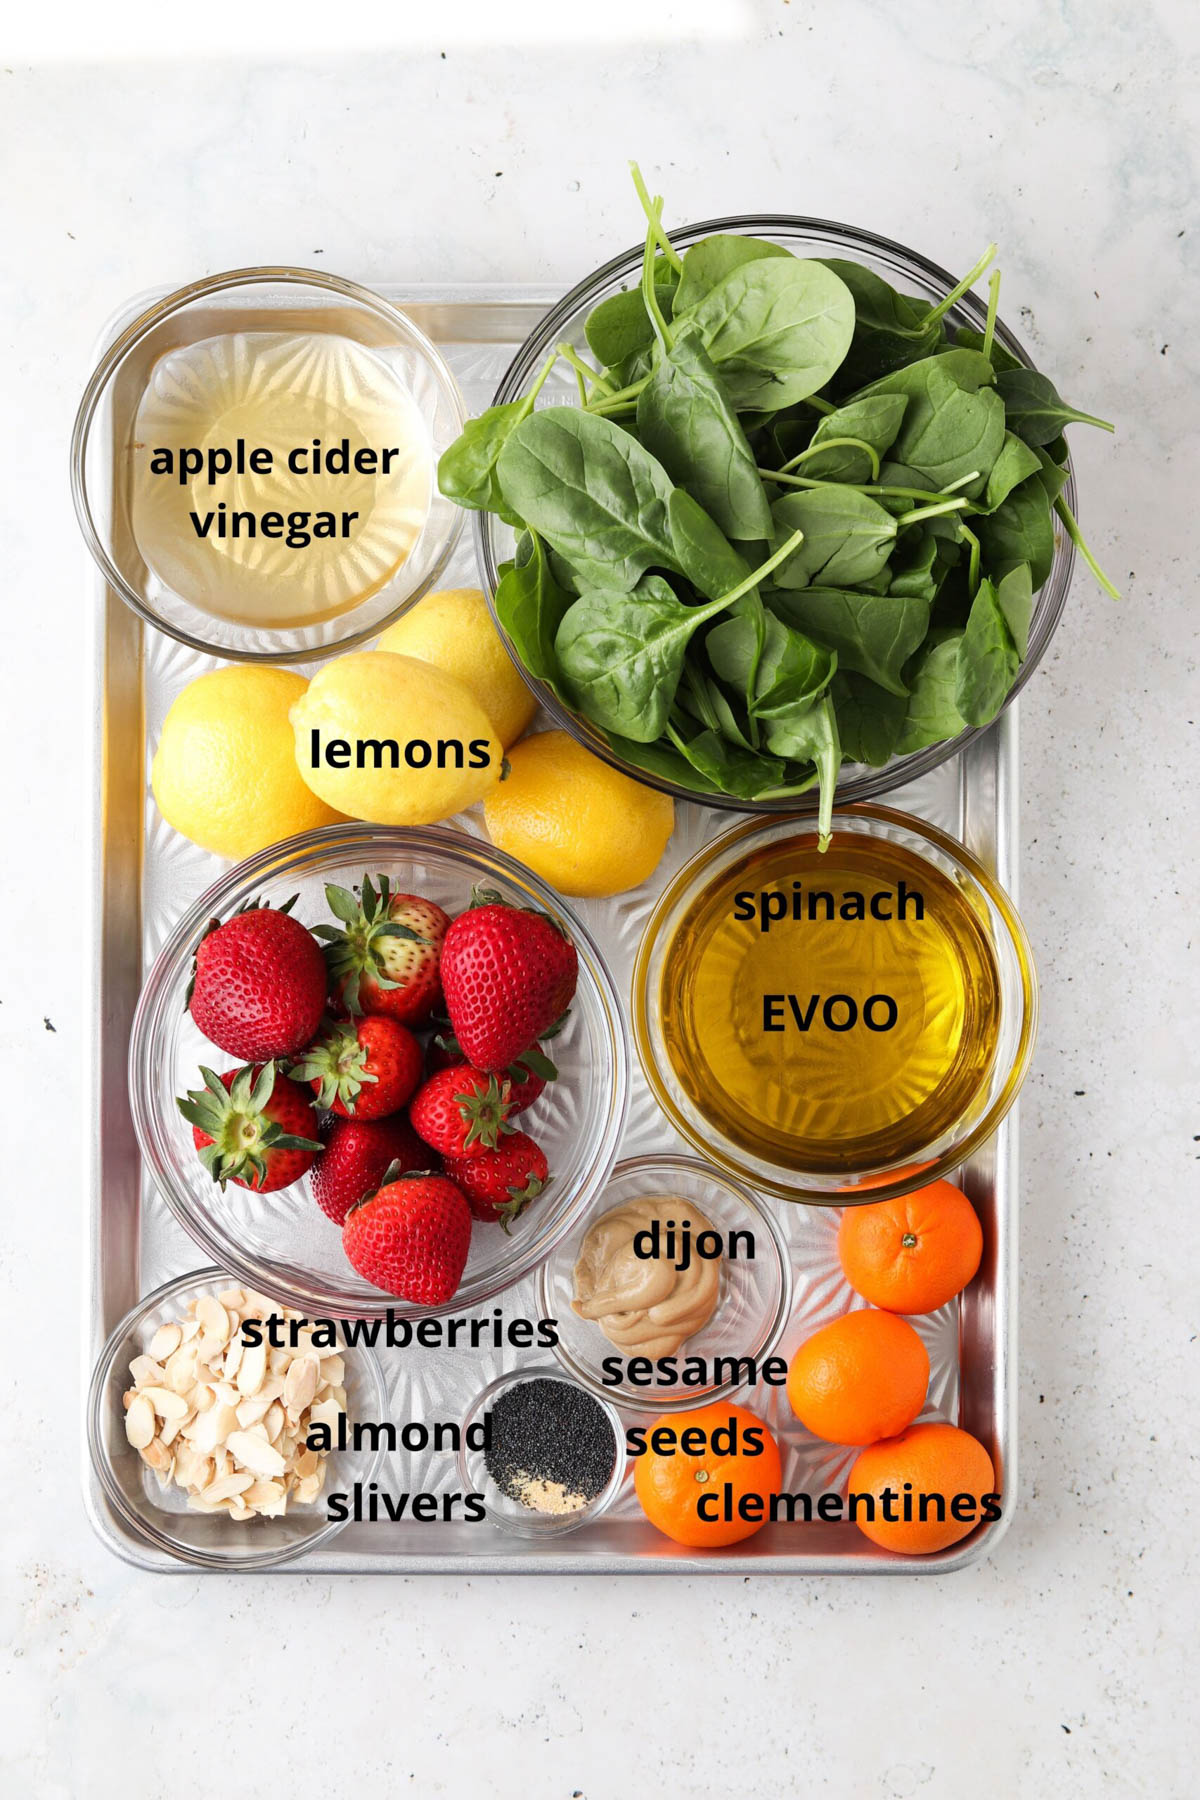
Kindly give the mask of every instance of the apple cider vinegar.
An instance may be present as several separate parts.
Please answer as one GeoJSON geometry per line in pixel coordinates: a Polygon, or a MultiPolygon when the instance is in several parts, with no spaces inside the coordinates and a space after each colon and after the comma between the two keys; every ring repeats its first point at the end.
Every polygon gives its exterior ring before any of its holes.
{"type": "Polygon", "coordinates": [[[659,995],[662,1037],[673,1072],[701,1114],[733,1143],[781,1167],[823,1174],[852,1173],[916,1159],[969,1114],[985,1088],[996,1054],[1000,1017],[1000,979],[987,923],[962,890],[929,862],[891,841],[843,831],[821,855],[815,834],[801,834],[748,853],[711,880],[681,919],[664,957],[659,995]]]}
{"type": "Polygon", "coordinates": [[[245,331],[208,338],[168,352],[156,364],[138,409],[134,430],[131,511],[133,533],[146,564],[166,585],[204,612],[248,626],[286,627],[312,625],[348,613],[391,580],[412,551],[426,519],[431,495],[432,451],[428,431],[411,392],[383,353],[334,333],[245,331]]]}

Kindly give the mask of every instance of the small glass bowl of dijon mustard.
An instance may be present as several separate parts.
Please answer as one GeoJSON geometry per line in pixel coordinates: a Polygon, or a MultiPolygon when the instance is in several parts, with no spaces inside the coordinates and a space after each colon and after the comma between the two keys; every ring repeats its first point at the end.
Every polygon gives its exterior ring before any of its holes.
{"type": "Polygon", "coordinates": [[[923,819],[872,803],[837,809],[828,848],[822,849],[810,821],[785,818],[740,826],[709,843],[664,890],[644,931],[633,974],[635,1041],[650,1087],[673,1125],[722,1170],[780,1198],[834,1206],[884,1200],[947,1175],[989,1138],[1013,1103],[1030,1064],[1036,1029],[1037,989],[1030,946],[1012,902],[970,850],[923,819]]]}
{"type": "Polygon", "coordinates": [[[645,1412],[689,1410],[725,1398],[761,1375],[762,1365],[773,1355],[789,1315],[792,1293],[790,1263],[780,1226],[770,1209],[745,1187],[699,1159],[666,1155],[635,1158],[618,1164],[603,1192],[539,1271],[539,1310],[557,1321],[559,1362],[585,1387],[620,1406],[645,1412]]]}
{"type": "Polygon", "coordinates": [[[381,295],[321,270],[255,267],[207,277],[119,320],[83,395],[72,441],[72,493],[84,538],[110,589],[146,621],[195,649],[237,660],[304,661],[367,641],[415,603],[446,567],[462,527],[463,513],[437,491],[436,461],[461,430],[466,409],[453,375],[418,323],[381,295]]]}

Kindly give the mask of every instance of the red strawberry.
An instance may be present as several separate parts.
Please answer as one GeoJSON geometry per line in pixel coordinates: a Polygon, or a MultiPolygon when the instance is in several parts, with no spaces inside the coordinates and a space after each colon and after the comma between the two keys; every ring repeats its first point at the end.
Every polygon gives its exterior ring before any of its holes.
{"type": "Polygon", "coordinates": [[[197,947],[188,1002],[194,1022],[206,1037],[230,1055],[256,1062],[293,1055],[304,1049],[318,1029],[325,1005],[326,973],[321,951],[312,934],[285,909],[257,906],[238,913],[223,924],[213,920],[197,947]]]}
{"type": "Polygon", "coordinates": [[[445,1172],[462,1190],[474,1217],[492,1222],[499,1221],[507,1234],[511,1223],[544,1188],[548,1179],[548,1163],[543,1151],[526,1132],[515,1131],[493,1149],[473,1158],[448,1158],[445,1172]]]}
{"type": "Polygon", "coordinates": [[[442,999],[438,969],[441,946],[450,918],[435,903],[407,893],[392,893],[387,875],[377,876],[378,888],[364,875],[361,905],[347,889],[332,885],[326,887],[327,902],[341,926],[317,925],[316,934],[326,940],[324,952],[333,998],[351,1014],[387,1015],[405,1024],[425,1024],[442,999]]]}
{"type": "MultiPolygon", "coordinates": [[[[508,1066],[504,1073],[510,1084],[509,1116],[513,1117],[529,1108],[540,1096],[548,1082],[557,1079],[557,1068],[538,1045],[522,1053],[521,1058],[508,1066]]],[[[441,1032],[432,1039],[427,1050],[426,1067],[430,1074],[442,1069],[461,1066],[468,1062],[452,1033],[441,1032]]]]}
{"type": "Polygon", "coordinates": [[[216,1075],[211,1069],[201,1068],[205,1086],[176,1101],[181,1113],[193,1127],[193,1141],[214,1180],[223,1188],[227,1181],[260,1193],[290,1186],[308,1172],[322,1147],[316,1136],[316,1122],[308,1092],[269,1062],[260,1067],[248,1066],[216,1075]]]}
{"type": "Polygon", "coordinates": [[[332,1116],[319,1130],[325,1148],[312,1172],[310,1184],[314,1199],[328,1217],[341,1227],[349,1208],[378,1187],[393,1164],[401,1171],[428,1170],[436,1154],[418,1138],[405,1118],[398,1116],[376,1120],[361,1120],[332,1116]]]}
{"type": "Polygon", "coordinates": [[[369,1016],[347,1023],[330,1022],[292,1070],[298,1079],[310,1081],[320,1107],[340,1116],[374,1120],[395,1112],[406,1104],[421,1079],[423,1058],[420,1044],[410,1031],[390,1018],[369,1016]]]}
{"type": "Polygon", "coordinates": [[[439,1305],[456,1293],[469,1252],[472,1214],[459,1188],[441,1175],[414,1172],[397,1175],[349,1210],[342,1230],[346,1256],[357,1272],[378,1288],[420,1305],[439,1305]]]}
{"type": "Polygon", "coordinates": [[[478,903],[453,921],[443,943],[441,971],[447,1010],[455,1036],[473,1066],[489,1070],[503,1070],[520,1057],[564,1014],[575,993],[578,969],[577,954],[569,939],[546,915],[507,905],[485,890],[478,891],[478,903]]]}
{"type": "Polygon", "coordinates": [[[410,1120],[419,1137],[445,1157],[471,1158],[495,1147],[501,1132],[509,1132],[509,1082],[465,1064],[443,1070],[431,1076],[418,1091],[409,1109],[410,1120]]]}

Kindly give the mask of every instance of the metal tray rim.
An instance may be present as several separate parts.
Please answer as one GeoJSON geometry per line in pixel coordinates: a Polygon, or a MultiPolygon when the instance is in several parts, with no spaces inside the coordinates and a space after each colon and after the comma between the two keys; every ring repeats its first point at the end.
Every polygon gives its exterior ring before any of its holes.
{"type": "MultiPolygon", "coordinates": [[[[871,1554],[850,1559],[840,1555],[787,1553],[754,1556],[719,1554],[649,1557],[611,1553],[593,1558],[526,1551],[517,1554],[353,1553],[335,1547],[271,1572],[278,1574],[514,1575],[755,1576],[925,1576],[957,1573],[992,1555],[1010,1529],[1019,1494],[1015,1369],[1017,1336],[1017,1225],[1018,1103],[998,1130],[997,1188],[1004,1229],[997,1247],[997,1284],[1006,1297],[996,1338],[997,1384],[1002,1400],[995,1422],[1004,1447],[1004,1512],[984,1535],[973,1534],[963,1548],[918,1560],[871,1554]]],[[[103,1238],[100,1199],[103,1180],[103,934],[105,883],[103,782],[108,752],[106,662],[110,608],[126,611],[88,559],[88,659],[93,679],[90,839],[92,905],[83,999],[90,1025],[84,1039],[84,1083],[90,1127],[85,1139],[83,1244],[85,1329],[81,1334],[81,1392],[86,1393],[97,1343],[105,1336],[102,1313],[103,1238]]],[[[996,767],[997,876],[1014,900],[1018,900],[1019,703],[1012,705],[986,734],[963,748],[964,766],[987,757],[996,767]]],[[[82,1494],[86,1516],[99,1541],[126,1565],[153,1573],[195,1573],[188,1565],[151,1554],[111,1513],[91,1464],[81,1406],[80,1431],[82,1494]]],[[[554,304],[560,289],[547,283],[376,284],[381,293],[398,305],[554,304]]],[[[149,304],[170,290],[158,287],[134,296],[113,311],[97,336],[95,358],[149,304]]],[[[140,634],[147,629],[128,615],[140,634]]]]}

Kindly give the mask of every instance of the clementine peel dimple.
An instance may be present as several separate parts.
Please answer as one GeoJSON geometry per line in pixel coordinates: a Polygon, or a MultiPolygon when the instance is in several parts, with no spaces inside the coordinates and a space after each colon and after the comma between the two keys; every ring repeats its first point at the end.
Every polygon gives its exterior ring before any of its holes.
{"type": "Polygon", "coordinates": [[[843,1271],[852,1288],[873,1305],[890,1312],[911,1315],[935,1311],[961,1291],[978,1271],[983,1247],[982,1227],[971,1203],[964,1193],[948,1181],[938,1181],[907,1195],[881,1203],[845,1210],[839,1230],[838,1251],[843,1271]]]}
{"type": "Polygon", "coordinates": [[[730,1403],[714,1403],[694,1411],[664,1416],[647,1433],[648,1447],[636,1461],[635,1488],[647,1520],[675,1542],[693,1548],[721,1548],[749,1538],[769,1520],[771,1499],[782,1487],[782,1466],[777,1443],[763,1420],[746,1408],[730,1403]],[[653,1439],[661,1430],[675,1433],[674,1451],[654,1450],[653,1439]],[[703,1448],[687,1434],[696,1431],[703,1439],[703,1448]]]}

